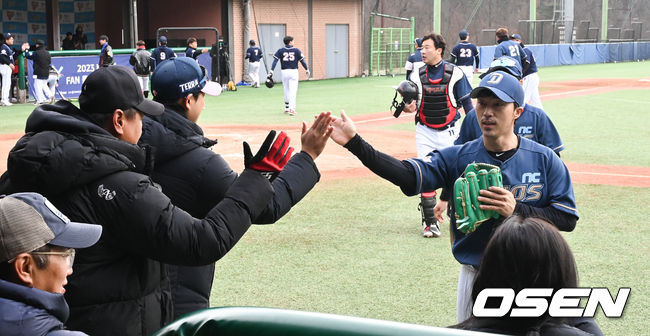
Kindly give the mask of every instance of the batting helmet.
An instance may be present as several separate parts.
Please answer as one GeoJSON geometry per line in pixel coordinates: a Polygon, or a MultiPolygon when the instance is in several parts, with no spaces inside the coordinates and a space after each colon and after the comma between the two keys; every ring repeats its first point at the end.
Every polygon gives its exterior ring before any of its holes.
{"type": "Polygon", "coordinates": [[[265,82],[266,87],[269,88],[273,88],[274,84],[274,82],[272,76],[268,76],[265,82]]]}
{"type": "Polygon", "coordinates": [[[520,80],[523,77],[522,73],[523,73],[521,66],[517,60],[508,56],[502,56],[491,62],[489,69],[485,73],[480,75],[479,78],[484,78],[488,74],[495,71],[504,71],[512,75],[520,80]]]}
{"type": "Polygon", "coordinates": [[[412,100],[416,100],[418,97],[418,88],[416,84],[412,81],[408,80],[404,80],[395,88],[402,97],[404,104],[410,104],[412,100]]]}

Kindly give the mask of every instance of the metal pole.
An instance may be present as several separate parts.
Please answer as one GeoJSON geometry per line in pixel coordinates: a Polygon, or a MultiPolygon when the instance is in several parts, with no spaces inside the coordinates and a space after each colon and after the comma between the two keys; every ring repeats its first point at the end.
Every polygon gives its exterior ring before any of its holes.
{"type": "Polygon", "coordinates": [[[529,40],[527,41],[530,45],[535,43],[536,17],[536,0],[530,0],[529,3],[529,40]]]}
{"type": "Polygon", "coordinates": [[[368,50],[369,56],[369,70],[368,75],[371,76],[372,74],[372,62],[373,64],[372,53],[373,39],[374,35],[373,33],[374,15],[371,13],[369,20],[369,32],[370,36],[368,42],[369,46],[368,50]]]}
{"type": "Polygon", "coordinates": [[[608,18],[608,0],[602,0],[602,7],[601,28],[601,42],[606,42],[607,38],[608,18]]]}
{"type": "Polygon", "coordinates": [[[441,1],[443,0],[434,0],[433,15],[434,22],[433,23],[433,29],[435,33],[441,34],[440,27],[441,29],[441,1]]]}
{"type": "MultiPolygon", "coordinates": [[[[250,40],[250,15],[249,0],[242,0],[243,20],[243,43],[244,49],[247,48],[248,44],[250,40]]],[[[248,74],[249,63],[248,60],[244,60],[242,63],[243,68],[242,81],[253,81],[248,74]]]]}
{"type": "Polygon", "coordinates": [[[133,30],[132,28],[133,36],[133,43],[134,45],[130,47],[136,47],[135,44],[139,40],[138,35],[138,19],[137,4],[137,0],[133,0],[133,30]]]}
{"type": "Polygon", "coordinates": [[[410,36],[411,48],[411,52],[414,52],[415,46],[414,39],[415,41],[415,30],[414,32],[415,25],[415,21],[414,17],[411,17],[410,19],[411,25],[410,36]]]}
{"type": "Polygon", "coordinates": [[[564,9],[565,31],[565,43],[573,43],[574,14],[574,0],[565,0],[564,5],[564,9]]]}

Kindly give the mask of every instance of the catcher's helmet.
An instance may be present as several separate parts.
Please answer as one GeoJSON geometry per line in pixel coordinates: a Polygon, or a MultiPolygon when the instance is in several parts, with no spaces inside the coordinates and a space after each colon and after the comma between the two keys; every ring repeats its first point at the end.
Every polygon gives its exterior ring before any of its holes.
{"type": "Polygon", "coordinates": [[[404,80],[395,88],[402,97],[405,104],[410,104],[412,100],[417,100],[418,96],[418,88],[416,84],[412,81],[408,80],[404,80]]]}
{"type": "Polygon", "coordinates": [[[268,88],[272,88],[274,86],[274,82],[272,76],[268,76],[265,82],[266,87],[268,88]]]}

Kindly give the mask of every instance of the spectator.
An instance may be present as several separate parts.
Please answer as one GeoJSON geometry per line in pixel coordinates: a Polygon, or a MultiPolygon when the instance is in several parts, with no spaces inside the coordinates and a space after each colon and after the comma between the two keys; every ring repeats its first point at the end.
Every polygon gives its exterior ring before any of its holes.
{"type": "Polygon", "coordinates": [[[71,32],[67,32],[65,37],[62,42],[62,50],[73,50],[75,49],[75,45],[73,39],[73,35],[71,32]]]}
{"type": "MultiPolygon", "coordinates": [[[[165,105],[165,111],[162,115],[145,119],[140,144],[152,146],[156,155],[156,166],[151,176],[155,182],[160,184],[164,192],[174,203],[195,217],[202,218],[211,209],[212,205],[222,200],[227,191],[238,176],[221,156],[212,147],[217,141],[204,137],[202,129],[196,124],[204,104],[204,94],[215,96],[221,93],[221,88],[217,83],[208,81],[205,72],[197,63],[186,56],[163,61],[152,76],[152,89],[155,93],[154,100],[165,105]],[[182,83],[206,83],[184,88],[182,83]]],[[[303,122],[302,151],[291,158],[285,168],[273,182],[274,196],[260,215],[252,220],[256,224],[273,223],[283,216],[309,192],[319,180],[320,175],[314,161],[322,151],[328,138],[329,114],[322,113],[309,130],[303,122]]],[[[174,304],[174,318],[192,311],[208,308],[215,267],[214,263],[204,266],[170,266],[170,276],[172,283],[172,296],[174,304]]]]}
{"type": "Polygon", "coordinates": [[[99,67],[106,67],[114,65],[113,52],[111,47],[108,42],[108,37],[105,35],[101,35],[99,38],[99,43],[101,47],[99,62],[99,67]]]}
{"type": "Polygon", "coordinates": [[[145,98],[148,98],[149,88],[149,76],[151,72],[151,68],[150,61],[151,53],[146,50],[146,46],[144,40],[139,40],[136,45],[137,45],[137,49],[130,57],[129,62],[133,67],[139,81],[145,98]]]}
{"type": "Polygon", "coordinates": [[[35,51],[26,52],[26,58],[33,60],[34,92],[36,101],[35,104],[38,105],[43,104],[52,100],[54,94],[50,89],[48,85],[48,81],[51,63],[51,56],[48,50],[45,50],[44,41],[40,39],[35,42],[35,51]]]}
{"type": "MultiPolygon", "coordinates": [[[[222,201],[211,209],[203,219],[196,219],[173,204],[150,179],[151,152],[136,145],[142,132],[142,114],[159,115],[163,113],[163,105],[144,98],[135,74],[127,67],[114,66],[98,68],[85,79],[79,99],[79,108],[64,99],[55,104],[38,106],[29,116],[25,128],[26,134],[19,140],[8,158],[8,169],[0,179],[0,194],[29,190],[41,193],[73,220],[100,224],[104,227],[102,236],[96,245],[79,251],[75,265],[76,271],[70,278],[66,296],[71,312],[67,327],[94,335],[149,335],[171,321],[172,309],[168,275],[164,264],[203,265],[216,261],[235,245],[273,196],[273,189],[267,177],[259,171],[268,167],[259,162],[274,159],[263,150],[254,157],[247,157],[246,166],[259,169],[246,169],[227,191],[222,201]]],[[[265,172],[278,172],[270,169],[265,172]]]]}
{"type": "MultiPolygon", "coordinates": [[[[472,301],[475,302],[479,293],[486,288],[511,288],[517,293],[525,288],[552,288],[554,293],[561,288],[578,288],[578,272],[570,247],[555,226],[542,219],[513,216],[505,220],[496,230],[486,247],[480,263],[472,291],[472,301]]],[[[486,332],[513,335],[602,335],[602,331],[592,318],[577,318],[564,320],[552,317],[546,312],[538,318],[509,317],[509,313],[500,318],[481,318],[473,316],[453,327],[486,332]]]]}
{"type": "Polygon", "coordinates": [[[41,195],[34,193],[17,193],[8,196],[0,195],[0,316],[0,329],[3,335],[86,335],[79,332],[67,331],[64,325],[69,315],[69,308],[64,298],[67,276],[71,275],[76,248],[86,248],[96,243],[101,235],[102,227],[98,225],[71,222],[41,195]]]}
{"type": "Polygon", "coordinates": [[[78,25],[76,28],[75,33],[73,37],[73,41],[74,49],[80,50],[84,50],[88,41],[87,37],[84,32],[83,29],[82,25],[78,25]]]}

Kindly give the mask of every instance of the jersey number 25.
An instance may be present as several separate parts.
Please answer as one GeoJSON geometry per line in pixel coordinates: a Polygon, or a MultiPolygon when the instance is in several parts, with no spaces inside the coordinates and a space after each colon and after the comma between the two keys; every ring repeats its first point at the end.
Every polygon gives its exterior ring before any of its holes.
{"type": "Polygon", "coordinates": [[[295,53],[293,52],[284,52],[283,55],[283,61],[294,61],[295,59],[295,53]]]}

